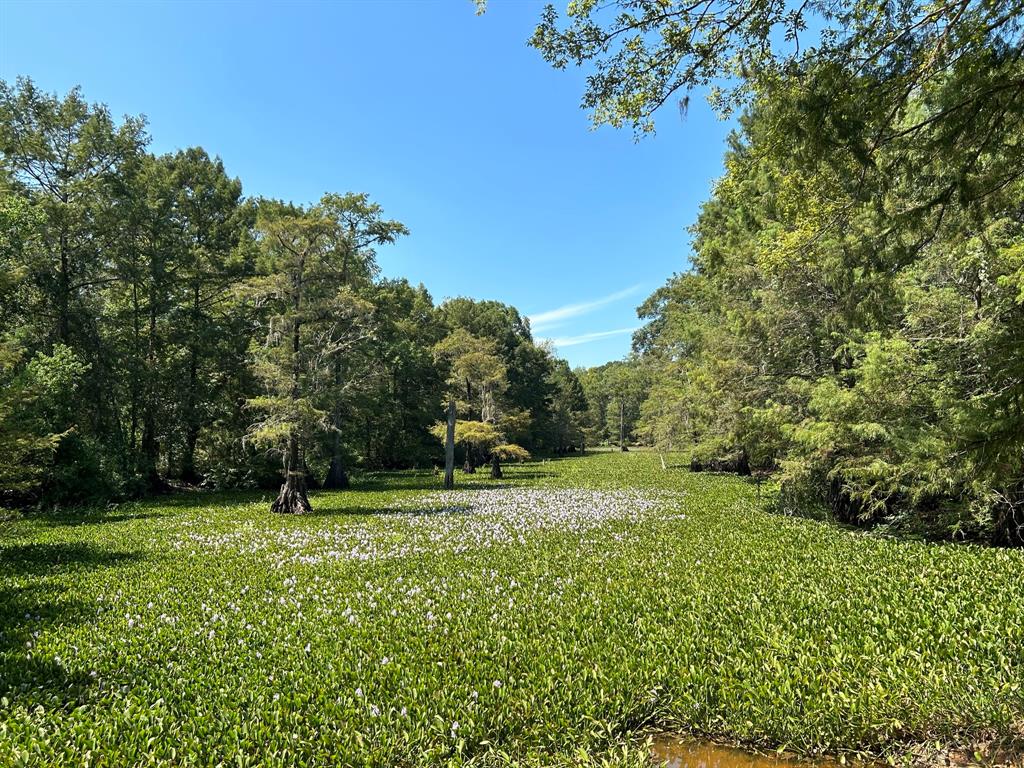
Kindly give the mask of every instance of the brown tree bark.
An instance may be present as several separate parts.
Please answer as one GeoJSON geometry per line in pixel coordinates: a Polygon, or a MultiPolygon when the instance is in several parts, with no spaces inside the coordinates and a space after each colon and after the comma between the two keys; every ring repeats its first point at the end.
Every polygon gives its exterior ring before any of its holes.
{"type": "Polygon", "coordinates": [[[286,514],[303,514],[312,510],[307,494],[306,483],[306,475],[299,451],[299,441],[295,435],[290,435],[285,466],[286,478],[277,498],[272,505],[272,512],[286,514]]]}
{"type": "Polygon", "coordinates": [[[456,405],[454,397],[450,397],[447,412],[446,438],[445,441],[445,463],[444,488],[449,489],[454,488],[454,443],[456,419],[456,405]]]}
{"type": "Polygon", "coordinates": [[[181,479],[186,483],[195,485],[203,481],[195,469],[195,453],[201,426],[198,410],[199,395],[197,391],[198,387],[199,354],[198,345],[198,326],[201,309],[201,296],[199,283],[195,282],[192,288],[192,336],[189,349],[189,363],[188,382],[185,401],[185,416],[186,428],[181,468],[181,479]]]}
{"type": "MultiPolygon", "coordinates": [[[[285,463],[285,482],[271,508],[273,512],[287,514],[300,514],[311,511],[311,505],[307,496],[305,464],[301,456],[298,435],[292,430],[289,435],[285,463]]],[[[295,315],[292,325],[292,368],[291,397],[297,400],[300,394],[300,377],[301,321],[299,320],[303,283],[304,258],[299,260],[297,273],[294,277],[294,291],[293,306],[295,315]]]]}
{"type": "Polygon", "coordinates": [[[334,438],[334,447],[330,464],[327,474],[323,484],[323,488],[328,489],[345,489],[350,487],[350,483],[349,478],[345,469],[342,455],[341,434],[336,432],[334,438]]]}

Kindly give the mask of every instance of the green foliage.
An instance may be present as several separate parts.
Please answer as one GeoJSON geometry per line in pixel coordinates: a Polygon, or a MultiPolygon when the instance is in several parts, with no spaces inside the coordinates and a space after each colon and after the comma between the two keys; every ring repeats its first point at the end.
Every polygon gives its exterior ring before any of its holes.
{"type": "MultiPolygon", "coordinates": [[[[557,364],[550,350],[534,344],[527,319],[521,316],[515,308],[495,301],[481,301],[461,297],[445,301],[439,309],[441,320],[454,332],[463,331],[476,338],[488,340],[493,346],[486,351],[496,356],[504,368],[502,375],[503,383],[495,401],[497,410],[502,414],[520,413],[529,419],[529,423],[517,430],[517,438],[532,448],[557,448],[557,430],[553,404],[556,394],[556,383],[553,379],[553,372],[557,364]]],[[[485,420],[493,416],[489,414],[482,414],[485,420]]]]}
{"type": "MultiPolygon", "coordinates": [[[[513,461],[522,462],[530,459],[530,454],[526,449],[516,444],[503,442],[506,438],[504,433],[496,426],[489,422],[458,420],[455,426],[455,443],[475,450],[482,456],[496,458],[500,461],[513,461]]],[[[433,435],[443,443],[446,438],[446,423],[438,422],[430,430],[433,435]]]]}
{"type": "MultiPolygon", "coordinates": [[[[796,510],[823,499],[845,520],[894,522],[944,535],[983,535],[1002,542],[1024,543],[1024,381],[1019,354],[1022,320],[1019,292],[1024,190],[1020,126],[1024,121],[1024,30],[1021,1],[942,3],[807,2],[797,6],[759,1],[706,5],[666,0],[568,3],[564,16],[548,5],[530,43],[556,68],[588,67],[584,104],[596,124],[630,125],[638,135],[653,131],[656,111],[674,97],[683,113],[694,90],[710,87],[710,100],[722,116],[740,109],[740,130],[731,138],[723,175],[694,226],[692,272],[675,276],[638,310],[647,325],[636,334],[637,367],[654,377],[636,429],[658,447],[683,446],[695,467],[782,469],[785,507],[796,510]]],[[[595,433],[607,440],[607,397],[592,384],[595,433]]]]}
{"type": "Polygon", "coordinates": [[[1024,710],[1020,652],[1024,631],[1020,593],[1022,551],[901,541],[766,512],[755,502],[755,487],[736,478],[660,470],[655,455],[636,451],[507,467],[508,485],[481,479],[482,489],[443,495],[429,471],[356,477],[354,492],[316,494],[317,516],[270,517],[260,494],[206,494],[97,508],[80,518],[61,513],[6,521],[0,552],[0,753],[10,765],[177,765],[598,765],[621,757],[624,744],[639,763],[645,733],[663,730],[711,735],[769,749],[784,745],[799,752],[880,753],[898,761],[919,742],[964,746],[1017,733],[1024,710]]]}
{"type": "MultiPolygon", "coordinates": [[[[1021,174],[1005,175],[1008,165],[1020,164],[1019,139],[996,128],[963,193],[943,199],[939,180],[958,173],[971,144],[946,144],[940,119],[917,135],[918,147],[881,147],[870,165],[822,155],[816,137],[793,132],[785,149],[778,142],[797,115],[809,116],[796,76],[791,89],[764,93],[744,117],[725,160],[727,170],[694,226],[693,271],[672,278],[639,309],[647,324],[635,337],[639,363],[654,379],[639,424],[655,444],[688,450],[695,468],[782,470],[782,508],[797,513],[824,501],[839,519],[861,523],[886,523],[939,536],[978,537],[1019,544],[1024,526],[1023,402],[1024,376],[1013,349],[1024,328],[1019,286],[1023,237],[1021,174]],[[906,152],[926,181],[888,173],[906,152]],[[921,205],[921,195],[939,195],[921,205]]],[[[937,109],[924,96],[907,104],[921,116],[937,109]]]]}
{"type": "Polygon", "coordinates": [[[87,368],[69,348],[58,345],[50,356],[38,353],[23,367],[18,365],[20,353],[9,344],[0,345],[0,442],[4,447],[4,455],[0,467],[0,488],[15,498],[23,498],[38,488],[60,442],[68,432],[55,432],[55,426],[65,423],[64,412],[74,397],[76,388],[87,368]]]}
{"type": "Polygon", "coordinates": [[[168,491],[171,486],[268,486],[277,482],[293,436],[302,472],[342,487],[350,470],[428,465],[439,455],[428,429],[437,419],[447,379],[458,376],[461,416],[496,422],[510,439],[533,448],[556,448],[572,434],[572,393],[556,405],[555,394],[573,387],[548,350],[533,345],[527,321],[508,305],[459,298],[437,308],[425,287],[379,276],[377,249],[408,233],[364,193],[328,194],[311,206],[248,199],[220,161],[197,146],[159,157],[148,153],[142,119],[114,120],[105,106],[88,104],[77,89],[62,97],[41,92],[29,79],[0,85],[0,314],[5,435],[17,448],[17,463],[0,482],[4,502],[74,503],[168,491]],[[64,349],[83,366],[61,409],[35,416],[44,398],[34,392],[29,362],[57,356],[64,349]],[[469,341],[474,350],[434,349],[444,339],[469,341]]]}
{"type": "MultiPolygon", "coordinates": [[[[1019,58],[1022,4],[1017,0],[946,3],[906,2],[881,10],[869,0],[812,0],[796,5],[758,0],[731,0],[713,5],[677,0],[619,0],[607,4],[588,0],[569,2],[562,17],[552,4],[546,7],[530,42],[553,67],[586,66],[589,70],[582,104],[596,125],[631,126],[638,136],[653,131],[656,111],[674,98],[684,115],[693,91],[710,87],[710,101],[723,116],[749,103],[752,96],[794,88],[794,73],[800,76],[801,110],[809,119],[793,127],[822,146],[869,164],[876,149],[897,144],[910,145],[937,121],[915,109],[913,93],[935,106],[952,93],[944,89],[950,80],[957,81],[955,101],[936,111],[948,139],[986,143],[977,128],[1010,129],[1015,119],[999,110],[1011,101],[1020,107],[1019,58]]],[[[901,170],[915,173],[911,163],[900,162],[901,170]]]]}
{"type": "Polygon", "coordinates": [[[460,409],[467,413],[480,413],[483,420],[494,419],[496,415],[496,399],[507,386],[507,368],[497,354],[495,342],[488,338],[476,336],[459,326],[434,346],[435,357],[449,366],[448,384],[450,389],[459,400],[460,409]]]}
{"type": "Polygon", "coordinates": [[[524,462],[530,460],[530,453],[520,446],[515,444],[504,443],[496,445],[491,448],[491,453],[498,456],[501,461],[509,461],[524,462]]]}
{"type": "Polygon", "coordinates": [[[617,361],[578,372],[583,398],[587,405],[585,432],[589,443],[612,443],[620,445],[642,438],[636,429],[642,406],[648,393],[649,383],[647,372],[637,360],[632,359],[625,361],[617,361]]]}

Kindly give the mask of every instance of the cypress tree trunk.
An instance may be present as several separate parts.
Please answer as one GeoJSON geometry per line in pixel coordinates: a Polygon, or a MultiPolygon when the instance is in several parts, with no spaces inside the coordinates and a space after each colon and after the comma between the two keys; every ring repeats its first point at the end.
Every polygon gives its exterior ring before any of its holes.
{"type": "Polygon", "coordinates": [[[289,514],[300,514],[312,511],[307,495],[306,484],[306,475],[300,456],[298,439],[293,433],[289,438],[285,469],[286,477],[278,496],[272,505],[272,511],[276,513],[289,514]]]}
{"type": "Polygon", "coordinates": [[[499,479],[503,477],[499,459],[497,454],[492,454],[491,463],[491,468],[490,477],[494,479],[499,479]]]}
{"type": "MultiPolygon", "coordinates": [[[[70,345],[70,297],[71,293],[70,282],[70,265],[68,239],[65,227],[61,229],[59,246],[60,256],[60,267],[58,273],[58,293],[57,300],[58,334],[59,341],[66,345],[70,345]]],[[[66,204],[68,200],[67,194],[62,194],[62,201],[66,204]]]]}
{"type": "Polygon", "coordinates": [[[445,463],[444,488],[449,489],[454,488],[454,442],[456,418],[456,405],[454,397],[450,397],[447,412],[446,438],[445,441],[445,463]]]}
{"type": "Polygon", "coordinates": [[[736,465],[736,472],[742,476],[751,476],[751,471],[748,454],[744,446],[740,451],[736,465]]]}
{"type": "MultiPolygon", "coordinates": [[[[340,402],[335,406],[332,416],[332,425],[335,430],[330,465],[323,487],[329,489],[344,489],[350,486],[349,479],[344,464],[342,436],[340,431],[342,422],[342,407],[340,402]]],[[[343,377],[342,363],[339,359],[334,366],[334,384],[340,390],[343,377]]]]}
{"type": "Polygon", "coordinates": [[[157,467],[159,452],[155,423],[151,409],[147,407],[143,420],[143,429],[141,441],[142,455],[142,463],[141,470],[147,491],[154,493],[162,492],[165,488],[163,481],[159,474],[157,467]]]}
{"type": "MultiPolygon", "coordinates": [[[[272,512],[287,514],[300,514],[311,511],[311,505],[307,497],[305,464],[300,454],[299,438],[293,429],[289,434],[287,451],[285,461],[285,482],[282,486],[278,497],[272,505],[272,512]]],[[[298,401],[300,394],[300,363],[301,321],[299,315],[303,284],[302,278],[305,262],[304,258],[299,260],[297,272],[293,278],[295,290],[293,299],[292,344],[291,398],[298,401]]]]}
{"type": "Polygon", "coordinates": [[[198,484],[202,479],[195,470],[195,452],[200,430],[200,420],[198,412],[198,372],[199,362],[198,339],[199,332],[198,327],[201,308],[201,296],[199,284],[193,283],[192,324],[192,336],[189,352],[189,362],[188,385],[186,395],[185,412],[186,430],[181,468],[181,480],[189,484],[198,484]]]}
{"type": "Polygon", "coordinates": [[[192,485],[198,485],[203,481],[203,477],[196,471],[195,464],[195,452],[199,434],[199,430],[198,426],[190,424],[187,428],[185,439],[184,452],[181,464],[181,479],[186,483],[192,485]]]}
{"type": "MultiPolygon", "coordinates": [[[[143,418],[143,430],[141,442],[142,454],[142,475],[148,492],[157,493],[167,490],[158,470],[159,444],[157,439],[155,378],[157,351],[157,296],[155,290],[151,287],[149,301],[150,305],[147,350],[146,377],[143,418]]],[[[155,269],[151,261],[151,270],[155,269]]]]}
{"type": "Polygon", "coordinates": [[[627,450],[624,440],[624,404],[620,398],[619,411],[619,440],[620,450],[623,451],[627,450]]]}
{"type": "Polygon", "coordinates": [[[342,442],[340,433],[336,432],[334,438],[334,446],[331,460],[328,472],[323,484],[324,489],[347,489],[350,485],[349,479],[345,469],[342,454],[342,442]]]}

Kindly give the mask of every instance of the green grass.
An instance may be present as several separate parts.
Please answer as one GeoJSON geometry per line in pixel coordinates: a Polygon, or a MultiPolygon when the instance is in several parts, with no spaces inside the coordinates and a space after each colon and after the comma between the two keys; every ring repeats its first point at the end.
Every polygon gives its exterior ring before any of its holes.
{"type": "Polygon", "coordinates": [[[477,478],[443,510],[430,474],[398,473],[367,478],[353,491],[315,494],[313,516],[271,516],[268,495],[250,494],[181,496],[93,512],[0,521],[0,765],[401,765],[516,761],[548,763],[630,758],[621,745],[638,744],[643,732],[664,729],[710,734],[771,748],[783,745],[802,752],[881,752],[898,757],[905,746],[923,741],[961,744],[1020,735],[1024,718],[1024,552],[898,541],[766,513],[756,503],[753,487],[736,478],[660,470],[656,454],[612,453],[511,467],[504,483],[477,478]]]}

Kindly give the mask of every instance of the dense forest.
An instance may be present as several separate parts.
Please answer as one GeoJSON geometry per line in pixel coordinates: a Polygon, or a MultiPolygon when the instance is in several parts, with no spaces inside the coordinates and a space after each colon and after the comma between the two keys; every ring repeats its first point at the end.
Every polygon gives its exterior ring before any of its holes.
{"type": "Polygon", "coordinates": [[[559,10],[505,2],[479,24],[471,3],[267,3],[241,22],[236,4],[47,4],[2,1],[0,55],[0,102],[0,766],[464,767],[698,768],[1024,768],[1024,0],[570,0],[559,10]],[[550,307],[531,316],[495,299],[438,297],[388,268],[414,246],[421,274],[550,307]],[[584,146],[576,106],[553,107],[555,70],[519,66],[525,55],[576,73],[594,127],[627,130],[584,146]],[[149,105],[162,134],[205,126],[200,146],[159,153],[144,117],[117,117],[73,85],[78,77],[112,104],[149,105]],[[594,366],[574,368],[557,351],[601,339],[617,346],[594,366]],[[611,304],[648,290],[629,329],[611,304]],[[320,177],[360,189],[318,196],[320,177]]]}
{"type": "Polygon", "coordinates": [[[688,451],[693,469],[780,471],[782,509],[794,512],[824,502],[844,522],[888,524],[942,535],[1024,542],[1024,50],[1020,2],[868,3],[808,2],[796,7],[771,2],[673,3],[639,0],[614,4],[573,3],[564,19],[549,6],[532,42],[554,66],[583,65],[592,69],[583,103],[598,124],[633,127],[640,136],[654,129],[654,111],[675,97],[684,114],[691,89],[713,85],[711,99],[722,115],[740,114],[720,177],[694,226],[691,269],[674,276],[642,305],[633,358],[582,378],[592,397],[590,422],[614,439],[621,419],[638,440],[688,451]]]}
{"type": "Polygon", "coordinates": [[[161,491],[174,486],[271,486],[286,478],[279,508],[303,510],[306,484],[345,487],[350,469],[445,464],[450,487],[456,448],[467,472],[488,461],[498,477],[501,461],[607,443],[682,451],[691,469],[775,473],[785,512],[825,505],[842,521],[1009,543],[1024,542],[1024,72],[1020,4],[964,1],[937,6],[806,3],[797,10],[769,2],[681,5],[640,0],[620,4],[618,16],[592,3],[572,5],[564,18],[548,7],[531,42],[555,67],[592,66],[583,102],[597,122],[652,132],[655,112],[674,97],[684,115],[692,89],[712,85],[711,102],[725,116],[738,116],[721,176],[692,228],[691,263],[643,303],[631,357],[577,372],[532,339],[528,320],[509,305],[459,298],[435,306],[425,287],[380,277],[374,253],[408,232],[364,194],[327,195],[310,207],[247,197],[218,161],[198,147],[159,157],[147,153],[144,121],[129,117],[118,123],[75,91],[61,98],[22,80],[0,90],[0,140],[3,150],[0,431],[8,448],[0,472],[6,502],[78,502],[161,491]]]}
{"type": "Polygon", "coordinates": [[[188,487],[277,487],[287,477],[282,509],[308,506],[302,485],[345,487],[350,469],[422,467],[443,461],[442,443],[431,431],[450,401],[459,418],[458,450],[468,472],[487,459],[498,475],[502,458],[522,459],[531,451],[558,452],[581,446],[584,403],[577,376],[547,348],[533,343],[528,322],[515,308],[497,302],[455,298],[436,306],[424,286],[380,276],[375,251],[409,233],[365,194],[328,194],[312,206],[244,197],[241,182],[200,147],[157,157],[147,152],[146,124],[136,117],[117,122],[103,105],[90,105],[77,90],[62,96],[46,94],[27,79],[0,86],[0,147],[3,153],[0,206],[0,429],[6,454],[0,465],[0,488],[7,503],[85,503],[188,487]]]}

